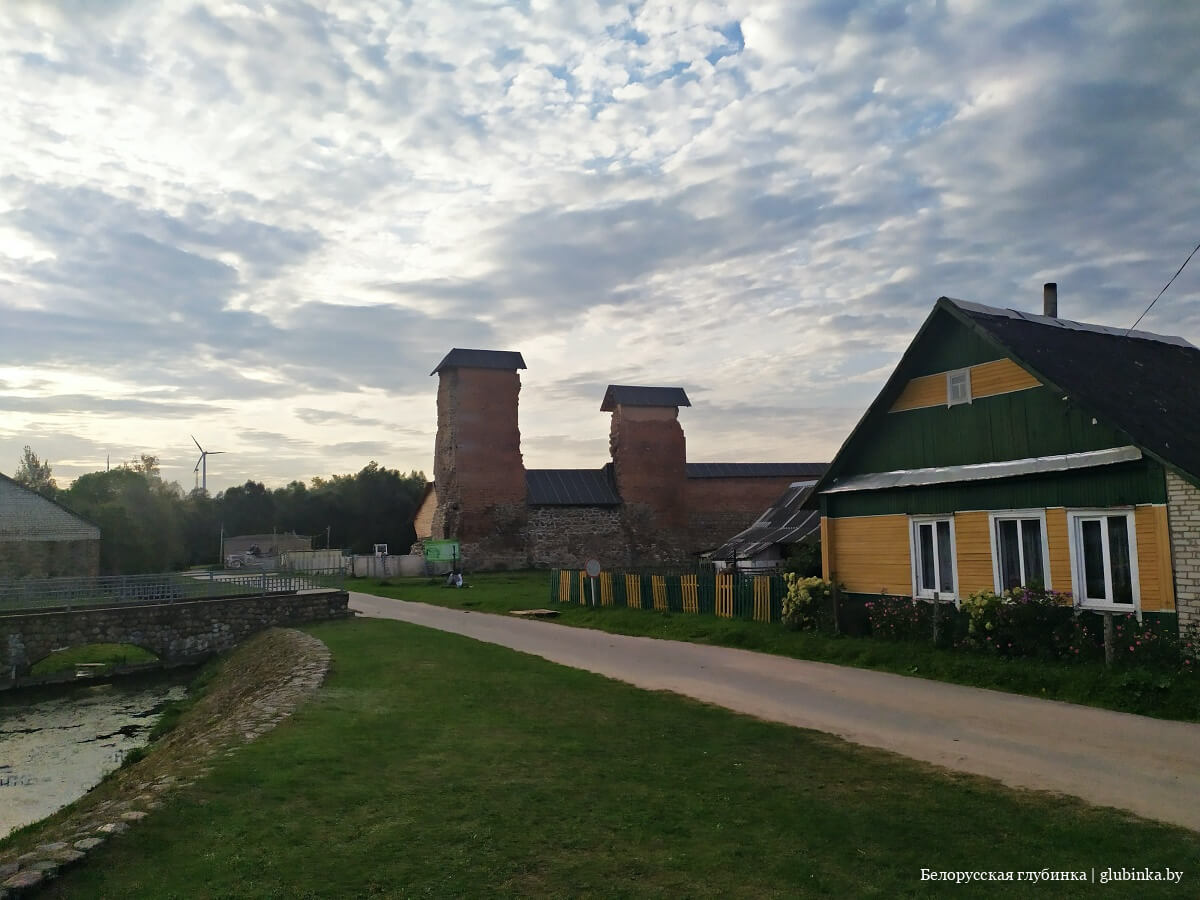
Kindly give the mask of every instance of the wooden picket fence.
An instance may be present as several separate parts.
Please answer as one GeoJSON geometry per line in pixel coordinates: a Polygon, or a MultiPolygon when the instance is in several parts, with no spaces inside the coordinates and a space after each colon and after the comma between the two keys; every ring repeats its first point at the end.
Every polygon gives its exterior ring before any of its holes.
{"type": "Polygon", "coordinates": [[[552,569],[549,588],[551,603],[613,607],[713,615],[724,618],[737,618],[765,622],[781,622],[782,601],[787,589],[782,576],[707,572],[689,573],[644,573],[624,571],[602,571],[595,581],[594,591],[586,572],[574,569],[552,569]]]}

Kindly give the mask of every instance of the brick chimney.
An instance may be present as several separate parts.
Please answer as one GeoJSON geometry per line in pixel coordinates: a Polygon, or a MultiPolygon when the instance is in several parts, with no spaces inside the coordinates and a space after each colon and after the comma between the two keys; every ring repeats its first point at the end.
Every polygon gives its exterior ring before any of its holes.
{"type": "Polygon", "coordinates": [[[610,445],[617,492],[630,509],[640,506],[650,513],[658,525],[680,526],[686,523],[686,447],[684,434],[678,419],[678,407],[691,405],[682,388],[609,385],[600,410],[611,412],[610,445]]]}
{"type": "Polygon", "coordinates": [[[439,375],[437,403],[438,424],[435,448],[434,475],[437,499],[432,528],[432,537],[459,539],[465,545],[485,541],[508,529],[525,514],[526,486],[518,423],[519,369],[527,368],[519,352],[463,349],[452,349],[431,374],[439,375]]]}
{"type": "Polygon", "coordinates": [[[1058,318],[1058,307],[1057,282],[1044,283],[1043,294],[1043,315],[1047,317],[1058,318]]]}

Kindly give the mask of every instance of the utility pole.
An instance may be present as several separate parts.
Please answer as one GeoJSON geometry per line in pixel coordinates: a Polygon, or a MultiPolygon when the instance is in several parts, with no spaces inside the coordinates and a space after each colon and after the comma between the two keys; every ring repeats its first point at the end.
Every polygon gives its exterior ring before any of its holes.
{"type": "Polygon", "coordinates": [[[327,525],[326,534],[326,550],[330,549],[330,540],[331,526],[327,525]]]}
{"type": "Polygon", "coordinates": [[[222,521],[220,528],[220,554],[219,563],[223,569],[225,564],[224,543],[224,526],[222,521]]]}

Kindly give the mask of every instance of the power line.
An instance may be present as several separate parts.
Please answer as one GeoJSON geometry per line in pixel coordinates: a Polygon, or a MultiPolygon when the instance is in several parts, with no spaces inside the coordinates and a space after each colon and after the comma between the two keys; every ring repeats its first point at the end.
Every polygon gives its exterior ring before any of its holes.
{"type": "Polygon", "coordinates": [[[1126,332],[1126,336],[1135,328],[1182,271],[1197,251],[1200,251],[1200,243],[1196,246],[1176,272],[1133,324],[1126,332]]]}

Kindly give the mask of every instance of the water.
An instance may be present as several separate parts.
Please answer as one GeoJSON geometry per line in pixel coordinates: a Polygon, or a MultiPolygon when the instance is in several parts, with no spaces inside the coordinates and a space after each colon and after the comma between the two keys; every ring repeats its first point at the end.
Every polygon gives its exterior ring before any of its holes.
{"type": "Polygon", "coordinates": [[[129,751],[147,745],[149,732],[167,703],[185,697],[185,686],[160,680],[150,684],[142,681],[132,685],[104,684],[78,687],[54,696],[42,695],[23,703],[19,695],[0,696],[0,839],[16,828],[42,819],[86,793],[108,773],[118,768],[129,751]]]}

